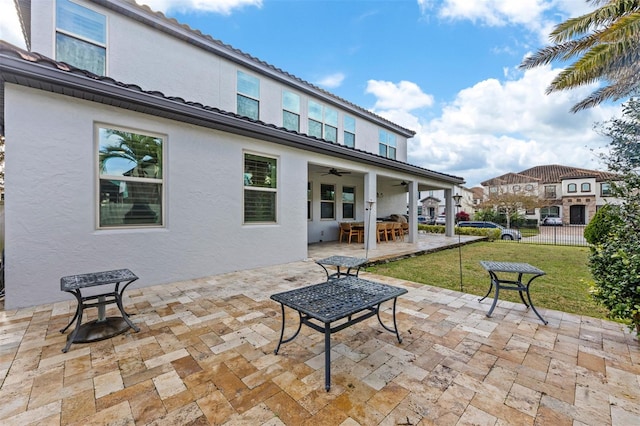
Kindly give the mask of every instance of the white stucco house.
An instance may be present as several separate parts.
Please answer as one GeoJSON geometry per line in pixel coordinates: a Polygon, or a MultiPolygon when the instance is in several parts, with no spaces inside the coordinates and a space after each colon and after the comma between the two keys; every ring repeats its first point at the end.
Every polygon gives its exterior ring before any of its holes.
{"type": "MultiPolygon", "coordinates": [[[[16,0],[28,51],[0,41],[0,135],[6,138],[5,223],[6,309],[69,299],[59,285],[62,276],[127,267],[141,278],[135,285],[139,287],[306,259],[308,243],[336,240],[340,221],[375,221],[376,217],[405,212],[408,198],[411,212],[417,212],[418,191],[442,190],[450,201],[453,188],[465,182],[462,178],[426,169],[407,163],[407,146],[414,133],[282,70],[129,0],[16,0]]],[[[417,238],[417,213],[410,214],[410,242],[417,238]]],[[[377,244],[374,233],[366,236],[370,249],[377,244]]]]}

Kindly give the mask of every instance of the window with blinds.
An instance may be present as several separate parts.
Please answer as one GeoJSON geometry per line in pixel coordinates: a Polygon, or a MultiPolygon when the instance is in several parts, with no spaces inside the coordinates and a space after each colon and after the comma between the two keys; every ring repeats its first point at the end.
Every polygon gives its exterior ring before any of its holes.
{"type": "Polygon", "coordinates": [[[277,220],[277,159],[249,153],[245,153],[244,158],[244,223],[275,223],[277,220]]]}

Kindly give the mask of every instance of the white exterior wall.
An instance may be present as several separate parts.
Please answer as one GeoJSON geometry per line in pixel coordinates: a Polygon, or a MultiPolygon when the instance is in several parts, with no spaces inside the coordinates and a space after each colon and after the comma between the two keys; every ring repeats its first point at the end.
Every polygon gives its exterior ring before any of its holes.
{"type": "Polygon", "coordinates": [[[307,252],[306,232],[307,228],[306,202],[307,160],[300,151],[243,137],[197,127],[58,95],[6,84],[5,89],[6,151],[6,255],[7,309],[69,299],[70,295],[60,291],[59,281],[62,276],[128,267],[141,278],[131,288],[170,282],[303,259],[307,252]],[[165,228],[96,230],[97,173],[97,159],[94,125],[95,121],[165,135],[165,228]],[[278,156],[279,174],[278,221],[276,225],[243,225],[243,150],[278,156]]]}
{"type": "MultiPolygon", "coordinates": [[[[74,1],[107,16],[107,75],[118,81],[139,86],[144,90],[159,91],[168,96],[177,96],[189,101],[202,103],[203,105],[216,107],[228,112],[237,112],[236,97],[237,70],[241,70],[260,79],[260,120],[282,127],[282,91],[288,90],[300,95],[301,108],[300,131],[306,134],[308,130],[308,120],[307,107],[310,97],[296,89],[278,82],[247,68],[227,60],[126,17],[91,3],[84,3],[80,0],[74,1]]],[[[38,0],[32,2],[32,50],[55,59],[55,0],[38,0]]],[[[344,114],[356,118],[356,149],[378,154],[378,131],[381,127],[350,112],[330,104],[322,99],[312,98],[317,102],[338,111],[338,142],[343,143],[343,128],[344,114]]],[[[396,160],[407,162],[407,139],[396,133],[397,148],[396,160]]]]}

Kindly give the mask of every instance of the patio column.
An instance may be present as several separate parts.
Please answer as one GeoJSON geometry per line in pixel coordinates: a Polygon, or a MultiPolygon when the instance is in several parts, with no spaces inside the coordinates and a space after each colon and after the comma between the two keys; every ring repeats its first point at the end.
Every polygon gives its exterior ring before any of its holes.
{"type": "Polygon", "coordinates": [[[452,197],[453,196],[452,189],[444,189],[445,205],[445,215],[446,219],[445,230],[445,235],[450,237],[454,236],[455,216],[455,208],[452,197]]]}
{"type": "Polygon", "coordinates": [[[365,210],[364,219],[364,235],[365,249],[368,255],[368,250],[375,249],[376,247],[376,229],[377,207],[377,174],[374,172],[369,172],[364,175],[364,191],[363,198],[365,210]]]}
{"type": "Polygon", "coordinates": [[[417,221],[418,191],[418,185],[416,181],[409,181],[407,186],[409,195],[408,199],[409,207],[409,235],[405,238],[408,238],[408,243],[413,243],[417,242],[417,226],[418,222],[417,221]]]}

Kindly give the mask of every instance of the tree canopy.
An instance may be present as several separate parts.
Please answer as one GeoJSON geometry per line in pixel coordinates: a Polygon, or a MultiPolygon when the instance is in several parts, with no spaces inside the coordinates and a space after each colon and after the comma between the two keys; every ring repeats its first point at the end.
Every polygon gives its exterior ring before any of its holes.
{"type": "Polygon", "coordinates": [[[589,3],[598,6],[594,11],[575,18],[571,18],[556,26],[550,35],[551,45],[544,47],[525,59],[521,64],[521,68],[529,69],[548,64],[554,61],[575,61],[556,76],[547,89],[547,93],[570,89],[598,82],[604,84],[572,107],[571,111],[575,112],[595,106],[607,100],[618,100],[637,93],[640,83],[640,0],[585,0],[589,3]]]}

